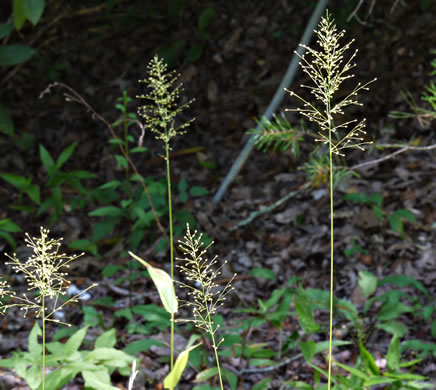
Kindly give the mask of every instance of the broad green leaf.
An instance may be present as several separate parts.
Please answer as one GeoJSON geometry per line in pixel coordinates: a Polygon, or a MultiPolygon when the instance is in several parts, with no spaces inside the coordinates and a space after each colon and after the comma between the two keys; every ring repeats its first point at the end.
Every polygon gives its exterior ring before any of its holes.
{"type": "Polygon", "coordinates": [[[24,0],[23,5],[24,11],[27,18],[34,25],[36,25],[40,19],[41,16],[43,12],[45,5],[45,0],[24,0]]]}
{"type": "MultiPolygon", "coordinates": [[[[117,264],[108,264],[103,268],[103,272],[102,273],[104,278],[110,278],[114,276],[118,271],[126,269],[125,268],[125,267],[121,265],[117,264]]],[[[116,315],[119,311],[118,311],[114,314],[116,315]]],[[[124,309],[126,308],[122,309],[120,310],[126,310],[124,309]]]]}
{"type": "Polygon", "coordinates": [[[394,373],[385,373],[386,376],[397,379],[402,380],[423,380],[427,379],[427,378],[421,375],[414,374],[410,373],[398,373],[400,374],[394,373]]]}
{"type": "Polygon", "coordinates": [[[13,31],[14,27],[12,23],[0,23],[0,39],[4,38],[5,37],[11,33],[13,31]]]}
{"type": "Polygon", "coordinates": [[[38,205],[40,204],[40,191],[38,186],[36,185],[30,184],[25,188],[24,192],[28,195],[30,199],[38,205]]]}
{"type": "Polygon", "coordinates": [[[87,332],[88,328],[86,325],[85,327],[81,328],[70,337],[65,344],[62,352],[67,356],[71,356],[74,352],[78,351],[79,348],[82,343],[85,336],[87,332]]]}
{"type": "Polygon", "coordinates": [[[388,299],[382,306],[376,318],[380,321],[387,321],[394,320],[404,313],[414,311],[411,307],[395,299],[388,299]]]}
{"type": "Polygon", "coordinates": [[[266,378],[258,382],[251,387],[251,390],[266,390],[269,388],[269,384],[273,381],[272,380],[271,378],[266,378]]]}
{"type": "Polygon", "coordinates": [[[103,368],[99,370],[93,371],[82,371],[82,375],[85,382],[85,388],[89,388],[101,390],[119,390],[119,388],[114,386],[110,385],[110,376],[108,370],[103,368]]]}
{"type": "Polygon", "coordinates": [[[123,350],[127,353],[131,355],[136,355],[141,352],[144,352],[148,350],[153,346],[164,346],[164,344],[158,340],[150,339],[146,338],[148,339],[143,339],[134,341],[128,344],[123,350]]]}
{"type": "Polygon", "coordinates": [[[61,368],[51,372],[46,376],[45,381],[45,389],[60,389],[64,386],[73,378],[80,372],[80,369],[74,369],[68,365],[61,368]]]}
{"type": "Polygon", "coordinates": [[[169,389],[174,389],[177,385],[185,368],[189,358],[189,353],[201,344],[197,344],[180,353],[176,360],[173,368],[167,376],[164,381],[164,388],[169,389]]]}
{"type": "Polygon", "coordinates": [[[381,221],[383,220],[384,216],[383,210],[378,206],[374,205],[373,204],[372,209],[377,218],[381,221]]]}
{"type": "Polygon", "coordinates": [[[421,352],[421,355],[418,357],[424,357],[428,355],[430,352],[435,358],[436,356],[436,343],[426,342],[422,341],[418,339],[413,339],[415,340],[410,340],[404,341],[401,345],[401,350],[403,351],[407,349],[408,348],[412,349],[412,350],[421,352]]]}
{"type": "Polygon", "coordinates": [[[362,360],[362,361],[367,363],[368,367],[373,375],[380,375],[380,371],[376,363],[374,358],[366,348],[361,341],[360,343],[359,341],[359,348],[362,360]]]}
{"type": "Polygon", "coordinates": [[[390,227],[394,232],[402,234],[404,233],[404,229],[403,224],[401,217],[395,214],[391,214],[387,216],[388,222],[389,220],[390,227]]]}
{"type": "Polygon", "coordinates": [[[25,20],[26,20],[25,3],[26,0],[13,0],[13,19],[16,30],[20,30],[24,24],[25,20]]]}
{"type": "MultiPolygon", "coordinates": [[[[262,301],[262,305],[264,306],[264,311],[265,311],[272,308],[273,306],[277,304],[280,299],[286,292],[286,288],[279,288],[281,289],[277,289],[273,290],[273,291],[270,298],[264,303],[262,301]]],[[[261,301],[260,298],[259,301],[261,301]]]]}
{"type": "Polygon", "coordinates": [[[257,278],[261,278],[267,280],[275,280],[276,277],[274,272],[271,269],[256,267],[249,271],[250,275],[257,278]]]}
{"type": "Polygon", "coordinates": [[[217,375],[218,373],[217,367],[213,367],[206,369],[198,373],[195,378],[195,382],[207,381],[209,379],[217,375]]]}
{"type": "Polygon", "coordinates": [[[341,363],[335,361],[335,364],[354,375],[366,381],[370,379],[370,377],[361,371],[357,369],[341,363]]]}
{"type": "Polygon", "coordinates": [[[186,179],[182,178],[179,182],[178,185],[178,189],[180,193],[186,193],[187,189],[187,183],[186,179]]]}
{"type": "Polygon", "coordinates": [[[383,197],[382,193],[378,192],[374,193],[369,196],[368,195],[368,200],[373,203],[377,206],[381,208],[383,203],[383,197]]]}
{"type": "Polygon", "coordinates": [[[12,119],[7,109],[4,105],[0,104],[0,132],[2,133],[10,136],[14,134],[14,125],[12,119]]]}
{"type": "Polygon", "coordinates": [[[394,335],[389,346],[387,356],[387,363],[389,368],[393,371],[398,371],[400,367],[400,346],[399,337],[394,335]]]}
{"type": "Polygon", "coordinates": [[[200,32],[204,32],[209,25],[215,14],[215,9],[211,7],[207,7],[209,8],[204,9],[201,13],[198,20],[198,28],[200,32]]]}
{"type": "Polygon", "coordinates": [[[145,261],[136,255],[129,251],[128,253],[136,260],[138,261],[146,267],[158,291],[161,300],[163,305],[167,312],[172,313],[176,313],[178,309],[178,301],[175,292],[173,282],[168,274],[164,271],[160,269],[153,267],[145,261]]]}
{"type": "Polygon", "coordinates": [[[42,353],[42,347],[43,346],[38,343],[38,336],[42,336],[42,332],[38,322],[35,322],[35,323],[29,335],[28,340],[28,348],[29,352],[32,356],[37,357],[41,355],[42,353]]]}
{"type": "MultiPolygon", "coordinates": [[[[125,318],[129,321],[133,319],[132,311],[131,309],[127,307],[115,312],[115,318],[125,318]]],[[[130,353],[129,351],[128,353],[130,353]]]]}
{"type": "Polygon", "coordinates": [[[96,340],[95,344],[95,348],[111,348],[115,346],[116,342],[116,333],[114,328],[113,328],[109,330],[100,335],[96,340]]]}
{"type": "Polygon", "coordinates": [[[97,244],[93,243],[90,241],[86,239],[82,239],[71,242],[68,246],[69,248],[76,249],[89,252],[95,256],[98,256],[98,249],[97,244]]]}
{"type": "Polygon", "coordinates": [[[59,169],[63,166],[66,161],[68,161],[74,152],[76,147],[78,146],[78,142],[74,142],[64,150],[61,153],[58,158],[56,162],[56,166],[58,170],[59,169]]]}
{"type": "Polygon", "coordinates": [[[231,390],[236,390],[237,384],[238,379],[235,373],[229,370],[230,369],[221,368],[221,371],[223,379],[229,383],[230,387],[231,390]]]}
{"type": "Polygon", "coordinates": [[[395,215],[403,219],[405,219],[412,222],[417,222],[415,215],[413,213],[406,209],[400,209],[394,212],[395,215]]]}
{"type": "Polygon", "coordinates": [[[0,220],[0,230],[7,231],[5,232],[10,232],[14,233],[15,232],[19,232],[23,230],[15,223],[8,218],[6,219],[0,220]]]}
{"type": "Polygon", "coordinates": [[[387,377],[379,376],[375,376],[377,377],[371,377],[369,380],[365,381],[363,385],[366,386],[374,386],[384,384],[392,383],[393,381],[393,380],[387,377]]]}
{"type": "Polygon", "coordinates": [[[70,176],[74,177],[78,179],[90,179],[97,178],[97,175],[91,172],[84,170],[74,170],[68,172],[68,176],[70,176]]]}
{"type": "Polygon", "coordinates": [[[303,330],[307,333],[313,333],[319,331],[319,325],[315,323],[314,317],[310,302],[306,296],[304,291],[302,287],[300,287],[295,297],[295,305],[298,316],[298,320],[303,330]]]}
{"type": "MultiPolygon", "coordinates": [[[[326,341],[318,342],[316,344],[316,352],[314,353],[319,353],[325,351],[327,351],[329,348],[329,342],[327,339],[326,341]]],[[[332,346],[334,347],[338,347],[352,344],[352,342],[343,340],[332,340],[332,346]]]]}
{"type": "Polygon", "coordinates": [[[359,278],[358,282],[363,296],[367,298],[375,292],[377,288],[377,277],[373,274],[369,272],[365,271],[360,271],[359,274],[359,278]]]}
{"type": "Polygon", "coordinates": [[[11,66],[23,63],[27,61],[37,53],[37,51],[27,46],[22,45],[18,44],[9,44],[11,45],[0,46],[0,66],[11,66]]]}
{"type": "Polygon", "coordinates": [[[104,362],[105,365],[113,367],[127,367],[135,359],[123,351],[118,350],[114,348],[106,348],[102,347],[100,348],[96,348],[88,353],[84,361],[96,363],[100,362],[104,362]]]}
{"type": "Polygon", "coordinates": [[[112,180],[98,187],[100,189],[106,189],[117,188],[123,184],[118,180],[112,180]]]}
{"type": "Polygon", "coordinates": [[[302,381],[288,381],[283,383],[293,389],[300,390],[314,390],[313,386],[310,385],[302,381]]]}
{"type": "Polygon", "coordinates": [[[203,187],[199,186],[192,186],[189,191],[191,195],[196,197],[208,195],[209,191],[203,187]]]}
{"type": "Polygon", "coordinates": [[[7,182],[18,189],[19,191],[24,192],[25,190],[31,182],[31,178],[27,178],[23,176],[10,173],[2,173],[4,174],[0,174],[0,177],[7,182]]]}
{"type": "Polygon", "coordinates": [[[98,208],[88,213],[89,216],[106,217],[120,217],[124,215],[124,210],[115,206],[104,206],[99,208],[98,208]]]}
{"type": "Polygon", "coordinates": [[[31,389],[37,389],[41,382],[41,372],[40,365],[38,364],[33,364],[28,368],[24,377],[24,378],[31,389]]]}
{"type": "Polygon", "coordinates": [[[404,324],[396,321],[388,321],[390,322],[386,322],[378,323],[377,322],[376,327],[401,338],[402,337],[407,333],[407,330],[404,324]]]}
{"type": "Polygon", "coordinates": [[[300,345],[303,355],[306,361],[311,361],[316,352],[316,344],[314,341],[310,340],[308,341],[302,341],[300,345]]]}
{"type": "Polygon", "coordinates": [[[57,170],[56,165],[53,159],[45,147],[41,144],[39,148],[40,152],[40,157],[43,165],[50,179],[52,179],[53,176],[57,170]]]}
{"type": "Polygon", "coordinates": [[[0,238],[2,238],[8,242],[11,247],[15,250],[16,250],[16,243],[11,234],[8,233],[3,231],[0,231],[0,238]]]}
{"type": "Polygon", "coordinates": [[[412,277],[407,275],[393,275],[384,278],[379,281],[379,285],[381,286],[387,284],[392,284],[398,287],[403,287],[412,286],[414,287],[428,296],[428,292],[424,286],[418,281],[412,277]]]}
{"type": "Polygon", "coordinates": [[[248,363],[250,367],[266,367],[275,365],[277,362],[274,361],[274,360],[262,358],[258,358],[254,359],[249,359],[248,363]]]}

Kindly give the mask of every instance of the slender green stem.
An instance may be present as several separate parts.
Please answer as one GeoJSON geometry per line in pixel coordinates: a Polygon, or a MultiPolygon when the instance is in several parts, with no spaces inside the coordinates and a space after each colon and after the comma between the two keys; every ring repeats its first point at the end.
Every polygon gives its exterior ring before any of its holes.
{"type": "MultiPolygon", "coordinates": [[[[165,155],[167,170],[167,187],[168,197],[169,217],[170,243],[169,241],[170,251],[170,265],[171,269],[170,271],[171,279],[174,283],[174,256],[173,233],[172,208],[171,185],[170,167],[169,146],[168,142],[165,142],[165,147],[166,157],[165,155]]],[[[171,350],[170,367],[172,371],[174,364],[174,317],[174,313],[171,313],[171,331],[170,348],[171,350]]]]}
{"type": "MultiPolygon", "coordinates": [[[[331,386],[331,376],[332,354],[332,339],[333,317],[333,294],[334,272],[334,233],[333,229],[334,225],[334,218],[333,213],[334,209],[333,194],[333,177],[332,144],[332,130],[331,119],[329,122],[329,152],[330,174],[329,176],[330,180],[330,261],[330,303],[329,336],[329,341],[328,364],[328,390],[330,390],[331,386]]],[[[330,112],[327,113],[330,115],[330,112]]]]}
{"type": "Polygon", "coordinates": [[[42,390],[46,389],[45,388],[45,318],[45,298],[46,297],[42,296],[42,390]]]}
{"type": "MultiPolygon", "coordinates": [[[[211,333],[212,343],[215,355],[216,362],[217,368],[220,384],[221,390],[223,390],[224,389],[223,384],[220,366],[218,354],[218,348],[215,341],[214,333],[213,332],[209,332],[211,333]]],[[[209,319],[210,321],[210,318],[209,319]]]]}

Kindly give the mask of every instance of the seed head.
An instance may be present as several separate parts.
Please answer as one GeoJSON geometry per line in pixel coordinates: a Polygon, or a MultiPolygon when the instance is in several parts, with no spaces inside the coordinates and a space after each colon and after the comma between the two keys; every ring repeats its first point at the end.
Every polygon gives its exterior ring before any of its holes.
{"type": "Polygon", "coordinates": [[[17,296],[14,292],[9,290],[10,286],[5,282],[0,282],[0,299],[4,296],[8,295],[16,302],[6,305],[0,302],[0,310],[4,313],[6,309],[15,306],[24,311],[25,317],[27,312],[32,309],[36,311],[36,317],[42,316],[47,320],[58,322],[57,320],[48,318],[69,302],[75,301],[85,292],[96,285],[94,284],[57,307],[56,304],[59,296],[65,295],[70,283],[65,277],[67,273],[62,271],[63,268],[68,268],[71,262],[84,254],[68,256],[64,253],[59,253],[62,239],[48,239],[49,230],[45,229],[41,227],[40,232],[41,238],[32,237],[26,233],[26,240],[27,246],[33,249],[33,253],[26,262],[22,262],[17,257],[15,253],[12,256],[5,254],[11,261],[5,264],[11,264],[14,271],[23,273],[27,283],[28,291],[36,290],[36,295],[33,300],[24,293],[22,297],[17,296]],[[47,298],[55,300],[55,308],[51,313],[46,314],[44,300],[47,298]]]}
{"type": "Polygon", "coordinates": [[[359,82],[348,95],[336,101],[335,97],[340,85],[346,80],[355,76],[347,73],[357,65],[353,61],[357,53],[356,49],[347,61],[344,54],[349,50],[353,40],[341,46],[340,39],[344,36],[345,31],[338,32],[333,20],[327,11],[326,17],[323,17],[319,25],[319,30],[315,30],[317,37],[317,42],[320,47],[319,51],[303,45],[311,59],[306,59],[306,54],[302,56],[295,52],[301,59],[300,65],[304,73],[308,75],[313,82],[315,86],[301,85],[304,89],[308,89],[315,99],[315,103],[310,102],[289,90],[290,95],[298,98],[303,104],[302,108],[291,109],[287,111],[296,111],[313,122],[319,124],[318,141],[326,144],[330,144],[332,152],[338,155],[343,155],[342,150],[354,147],[363,150],[363,145],[370,144],[364,138],[365,119],[360,121],[352,120],[337,125],[333,123],[333,115],[343,115],[345,106],[355,105],[361,106],[357,99],[357,93],[361,90],[368,90],[368,85],[372,83],[375,79],[364,84],[359,82]],[[329,131],[337,134],[339,130],[345,131],[345,135],[338,135],[334,141],[329,135],[329,131]]]}
{"type": "Polygon", "coordinates": [[[177,106],[180,94],[183,90],[182,85],[174,86],[179,76],[173,71],[167,73],[167,64],[156,55],[152,59],[147,67],[149,75],[148,78],[138,81],[146,84],[150,90],[149,94],[137,96],[140,98],[149,100],[150,104],[142,106],[138,109],[138,114],[144,118],[145,122],[144,127],[149,128],[154,133],[156,139],[160,139],[167,143],[175,136],[184,134],[186,132],[185,128],[191,124],[195,119],[192,119],[178,126],[175,126],[175,119],[185,108],[189,107],[193,100],[188,101],[180,106],[177,106]]]}
{"type": "Polygon", "coordinates": [[[195,326],[213,335],[219,326],[215,326],[211,318],[224,303],[227,294],[235,288],[230,286],[235,276],[235,274],[222,290],[216,282],[217,277],[221,274],[221,270],[225,263],[217,268],[214,267],[217,263],[217,255],[211,259],[204,258],[208,248],[213,244],[206,246],[202,241],[202,234],[197,234],[196,230],[192,235],[188,224],[187,231],[183,241],[179,241],[181,250],[187,256],[178,259],[183,263],[177,266],[185,276],[188,283],[178,282],[182,288],[186,288],[189,290],[188,295],[189,299],[183,301],[184,305],[193,307],[193,320],[179,320],[177,321],[193,322],[195,326]]]}

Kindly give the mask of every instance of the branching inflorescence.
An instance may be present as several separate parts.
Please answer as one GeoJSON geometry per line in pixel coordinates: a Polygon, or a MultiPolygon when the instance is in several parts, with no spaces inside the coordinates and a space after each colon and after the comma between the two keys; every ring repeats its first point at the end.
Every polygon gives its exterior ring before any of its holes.
{"type": "Polygon", "coordinates": [[[57,301],[60,295],[65,295],[70,282],[65,277],[68,273],[62,272],[62,268],[68,268],[70,263],[82,255],[72,256],[68,256],[63,253],[59,253],[62,239],[48,239],[49,230],[41,228],[41,238],[33,238],[26,234],[26,240],[27,246],[33,249],[33,253],[26,262],[22,262],[17,257],[15,253],[11,256],[5,253],[12,261],[5,263],[11,265],[15,272],[19,272],[23,273],[27,283],[28,291],[36,290],[36,295],[33,300],[24,293],[22,297],[18,296],[14,292],[10,290],[10,286],[5,282],[0,282],[0,298],[8,296],[12,299],[12,303],[5,304],[0,301],[0,313],[4,314],[5,310],[11,307],[18,307],[25,312],[26,317],[28,310],[35,310],[37,318],[41,317],[45,320],[60,322],[59,320],[50,317],[68,303],[77,301],[80,295],[96,285],[92,285],[78,295],[74,296],[59,306],[57,306],[57,301]],[[46,307],[43,301],[46,298],[55,299],[54,308],[49,314],[45,313],[46,307]]]}
{"type": "Polygon", "coordinates": [[[196,230],[192,235],[188,224],[187,231],[183,241],[179,241],[180,248],[186,257],[179,259],[183,264],[177,266],[187,279],[188,283],[179,282],[182,288],[188,288],[188,299],[182,302],[187,306],[193,307],[193,319],[185,319],[177,321],[192,322],[197,327],[209,333],[212,341],[220,384],[220,388],[224,389],[218,354],[218,347],[224,340],[216,341],[215,335],[220,325],[215,325],[212,317],[223,304],[226,299],[227,294],[234,289],[231,285],[235,275],[230,279],[224,288],[220,289],[216,281],[225,263],[216,269],[217,259],[217,255],[210,260],[204,257],[210,245],[205,245],[202,241],[202,234],[197,235],[196,230]]]}
{"type": "Polygon", "coordinates": [[[362,90],[368,90],[368,85],[376,79],[364,84],[359,82],[344,98],[335,99],[335,95],[344,81],[355,76],[347,73],[356,65],[352,62],[357,53],[357,49],[346,61],[344,56],[353,41],[343,45],[339,41],[345,34],[344,30],[338,33],[334,21],[327,12],[320,22],[319,30],[315,32],[318,38],[317,42],[320,47],[320,51],[304,46],[311,57],[309,61],[304,55],[300,56],[301,60],[300,65],[316,86],[301,85],[308,90],[315,98],[315,103],[311,103],[293,92],[287,91],[293,96],[297,97],[303,104],[302,108],[290,109],[296,111],[313,122],[317,123],[319,128],[317,141],[328,145],[329,153],[330,209],[330,307],[329,334],[328,371],[328,379],[327,390],[331,389],[331,379],[333,335],[334,249],[334,204],[333,193],[334,185],[333,154],[344,156],[343,150],[355,147],[362,150],[364,145],[370,143],[364,139],[365,131],[365,119],[359,121],[355,119],[337,124],[334,123],[335,116],[343,115],[345,106],[356,105],[361,106],[357,99],[357,93],[362,90]]]}
{"type": "Polygon", "coordinates": [[[362,90],[368,90],[368,85],[372,83],[375,79],[363,84],[359,82],[348,95],[335,102],[333,100],[340,86],[345,80],[355,76],[347,73],[356,66],[353,60],[357,53],[357,49],[346,61],[344,56],[354,40],[342,46],[339,41],[344,36],[345,31],[338,32],[334,23],[327,12],[326,17],[321,20],[317,34],[317,42],[321,49],[318,51],[309,47],[302,45],[312,57],[310,60],[306,59],[306,55],[300,56],[301,60],[300,65],[302,69],[312,80],[315,86],[300,85],[302,87],[308,89],[317,102],[321,103],[320,108],[314,103],[309,102],[292,91],[288,91],[290,95],[298,98],[303,104],[302,108],[291,109],[287,111],[296,111],[319,125],[318,141],[327,144],[331,144],[332,153],[343,156],[342,150],[354,147],[363,150],[363,145],[372,143],[364,140],[365,130],[365,119],[359,121],[355,119],[338,124],[334,124],[334,115],[344,115],[344,107],[352,105],[362,106],[357,99],[358,92],[362,90]],[[344,136],[337,134],[336,141],[329,137],[329,131],[338,134],[339,130],[346,131],[344,136]]]}
{"type": "Polygon", "coordinates": [[[152,103],[139,107],[138,112],[145,120],[145,127],[150,129],[155,134],[155,138],[163,140],[166,145],[171,139],[177,135],[181,135],[186,132],[185,128],[189,126],[195,119],[192,119],[175,127],[175,119],[185,108],[189,107],[193,100],[191,100],[177,107],[180,94],[183,91],[181,83],[177,86],[173,87],[179,76],[173,71],[167,73],[167,64],[155,55],[147,67],[149,75],[147,79],[138,81],[146,84],[151,89],[148,94],[137,97],[148,100],[152,103]]]}
{"type": "Polygon", "coordinates": [[[185,276],[186,280],[192,284],[178,282],[182,288],[189,289],[188,296],[191,298],[182,302],[187,306],[193,306],[193,320],[180,320],[193,322],[195,326],[213,335],[216,333],[218,326],[213,324],[212,317],[224,303],[227,294],[234,289],[231,286],[234,276],[230,280],[223,289],[219,290],[219,286],[216,282],[217,278],[221,273],[222,268],[226,262],[216,269],[215,266],[218,262],[216,256],[210,259],[204,257],[208,249],[212,244],[205,246],[202,240],[202,234],[197,235],[197,232],[191,233],[188,224],[186,234],[183,241],[179,241],[180,248],[186,256],[178,260],[183,262],[183,265],[176,265],[185,276]]]}

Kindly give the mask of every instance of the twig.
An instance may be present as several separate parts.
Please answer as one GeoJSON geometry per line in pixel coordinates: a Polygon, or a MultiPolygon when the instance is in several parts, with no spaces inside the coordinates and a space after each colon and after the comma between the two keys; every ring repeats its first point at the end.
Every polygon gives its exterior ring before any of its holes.
{"type": "MultiPolygon", "coordinates": [[[[64,93],[65,98],[69,101],[73,101],[78,103],[86,107],[89,112],[95,117],[105,124],[109,130],[113,138],[113,139],[117,140],[118,138],[113,129],[112,125],[102,116],[77,92],[66,84],[60,82],[56,82],[51,84],[39,95],[41,99],[45,94],[50,93],[50,90],[55,87],[60,87],[65,89],[71,93],[64,93]]],[[[139,173],[135,165],[121,143],[117,141],[117,143],[122,154],[129,164],[135,173],[146,195],[156,222],[159,228],[167,240],[168,236],[165,230],[161,224],[158,216],[154,207],[150,194],[146,185],[142,177],[139,173]]]]}
{"type": "Polygon", "coordinates": [[[303,355],[299,353],[289,358],[284,360],[277,364],[272,366],[259,368],[247,368],[240,370],[238,370],[231,366],[227,366],[225,367],[232,371],[238,376],[241,376],[247,374],[265,373],[274,371],[292,362],[293,361],[300,359],[303,355]]]}
{"type": "Polygon", "coordinates": [[[291,192],[286,195],[269,206],[265,207],[260,210],[252,212],[249,217],[239,222],[230,229],[230,231],[236,230],[251,223],[254,219],[261,215],[268,213],[278,207],[286,201],[291,198],[295,197],[300,193],[306,190],[310,187],[310,183],[306,183],[299,189],[291,192]]]}
{"type": "Polygon", "coordinates": [[[425,146],[417,146],[407,145],[407,146],[396,144],[382,144],[377,146],[381,147],[392,148],[402,148],[394,152],[381,158],[365,162],[353,166],[349,169],[354,170],[359,169],[371,165],[378,164],[382,162],[392,158],[397,155],[410,150],[418,150],[425,151],[429,150],[436,149],[436,144],[425,146]]]}

